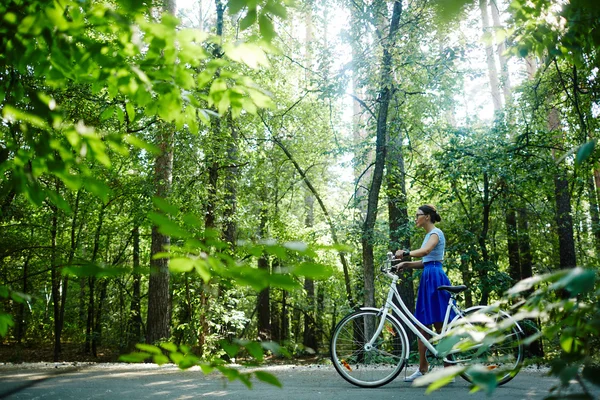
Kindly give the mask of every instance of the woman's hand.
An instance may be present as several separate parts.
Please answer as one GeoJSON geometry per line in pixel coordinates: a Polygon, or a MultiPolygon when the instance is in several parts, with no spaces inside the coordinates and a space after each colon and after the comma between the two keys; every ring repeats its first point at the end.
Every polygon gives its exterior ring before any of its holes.
{"type": "Polygon", "coordinates": [[[396,272],[405,272],[403,271],[409,268],[408,262],[401,262],[395,265],[396,272]]]}
{"type": "Polygon", "coordinates": [[[397,250],[395,254],[395,258],[401,260],[403,259],[404,254],[404,250],[400,249],[402,250],[397,250]]]}

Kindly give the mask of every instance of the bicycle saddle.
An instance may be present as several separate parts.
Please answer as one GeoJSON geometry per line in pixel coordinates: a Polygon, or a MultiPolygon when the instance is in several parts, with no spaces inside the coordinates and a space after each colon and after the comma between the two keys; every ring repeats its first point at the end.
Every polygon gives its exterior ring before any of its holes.
{"type": "Polygon", "coordinates": [[[437,290],[443,290],[456,294],[465,291],[467,288],[468,287],[464,285],[452,286],[446,286],[445,285],[437,287],[437,290]]]}

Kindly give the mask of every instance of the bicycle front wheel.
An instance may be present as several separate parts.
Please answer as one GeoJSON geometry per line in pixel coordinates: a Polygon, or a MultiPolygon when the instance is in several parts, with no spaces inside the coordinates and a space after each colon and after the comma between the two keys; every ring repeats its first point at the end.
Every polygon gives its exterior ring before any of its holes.
{"type": "MultiPolygon", "coordinates": [[[[522,331],[516,322],[506,314],[483,311],[484,318],[476,318],[463,324],[469,328],[479,330],[483,333],[488,329],[502,324],[508,326],[506,330],[495,336],[487,336],[479,346],[456,353],[452,357],[457,364],[474,365],[481,365],[496,374],[497,385],[502,385],[513,379],[517,374],[522,366],[524,355],[522,331]]],[[[455,321],[481,311],[483,307],[467,310],[462,316],[458,316],[455,321]]],[[[460,375],[469,382],[473,383],[473,377],[468,371],[460,375]]]]}
{"type": "Polygon", "coordinates": [[[388,314],[384,322],[383,329],[371,346],[369,343],[381,321],[381,317],[377,310],[360,310],[347,316],[336,326],[331,340],[330,349],[331,359],[336,370],[344,379],[353,384],[362,387],[376,387],[384,385],[395,379],[404,367],[409,349],[404,329],[393,319],[388,314]]]}

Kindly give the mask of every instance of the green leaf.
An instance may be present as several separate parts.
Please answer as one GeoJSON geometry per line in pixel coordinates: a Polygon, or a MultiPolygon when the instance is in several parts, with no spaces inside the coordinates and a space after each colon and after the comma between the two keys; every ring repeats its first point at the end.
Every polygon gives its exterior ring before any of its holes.
{"type": "Polygon", "coordinates": [[[124,140],[128,143],[138,148],[143,149],[149,152],[154,155],[156,155],[161,154],[161,150],[156,146],[141,139],[133,135],[125,135],[124,140]]]}
{"type": "Polygon", "coordinates": [[[257,17],[257,13],[256,9],[249,9],[247,12],[246,16],[240,21],[240,30],[244,30],[248,28],[253,25],[256,21],[257,17]]]}
{"type": "Polygon", "coordinates": [[[447,337],[446,337],[441,340],[436,347],[439,353],[443,356],[453,349],[454,346],[461,341],[464,337],[464,335],[452,335],[447,337]]]}
{"type": "Polygon", "coordinates": [[[169,271],[176,273],[184,273],[193,270],[195,265],[194,260],[187,258],[174,258],[169,261],[169,271]]]}
{"type": "Polygon", "coordinates": [[[132,103],[128,102],[126,105],[126,110],[128,118],[130,123],[135,121],[135,115],[136,117],[135,109],[132,103]]]}
{"type": "Polygon", "coordinates": [[[274,287],[280,288],[289,291],[293,291],[301,288],[300,283],[288,275],[278,274],[273,274],[269,276],[269,286],[274,287]]]}
{"type": "Polygon", "coordinates": [[[8,314],[1,312],[0,313],[0,335],[1,337],[5,337],[7,335],[9,327],[10,327],[14,326],[14,322],[12,316],[8,314]]]}
{"type": "Polygon", "coordinates": [[[125,113],[121,107],[115,107],[116,117],[120,124],[123,124],[124,122],[125,113]]]}
{"type": "Polygon", "coordinates": [[[269,351],[277,355],[282,355],[286,357],[290,357],[290,354],[286,348],[281,346],[276,342],[270,341],[263,341],[265,342],[261,342],[261,345],[264,349],[269,351]]]}
{"type": "Polygon", "coordinates": [[[200,364],[200,368],[205,375],[209,374],[213,372],[215,368],[214,366],[209,364],[203,363],[204,364],[200,364]]]}
{"type": "Polygon", "coordinates": [[[497,387],[497,381],[495,373],[491,371],[484,367],[474,366],[476,367],[470,367],[467,371],[471,377],[473,383],[483,389],[488,395],[492,395],[497,387]]]}
{"type": "Polygon", "coordinates": [[[578,167],[588,159],[593,152],[595,147],[596,142],[595,140],[591,140],[580,147],[577,153],[577,155],[575,161],[575,166],[578,167]]]}
{"type": "Polygon", "coordinates": [[[260,371],[255,371],[255,376],[261,381],[272,385],[281,388],[283,387],[281,383],[277,378],[276,376],[267,372],[258,370],[260,371]]]}
{"type": "Polygon", "coordinates": [[[304,262],[294,268],[293,271],[294,274],[300,276],[304,276],[318,280],[321,279],[326,279],[333,275],[333,268],[330,266],[325,266],[327,265],[311,262],[304,262]]]}
{"type": "Polygon", "coordinates": [[[208,282],[211,278],[211,273],[207,263],[203,260],[199,259],[198,261],[197,259],[194,265],[196,272],[201,278],[204,282],[208,282]]]}
{"type": "Polygon", "coordinates": [[[75,191],[79,189],[82,185],[82,180],[81,176],[72,174],[68,171],[57,171],[53,173],[63,182],[68,189],[75,191]]]}
{"type": "Polygon", "coordinates": [[[24,303],[31,300],[32,298],[30,295],[16,291],[12,290],[14,291],[11,291],[10,296],[12,300],[18,303],[24,303]]]}
{"type": "Polygon", "coordinates": [[[432,3],[437,15],[441,22],[446,23],[451,21],[455,19],[461,14],[468,4],[472,3],[472,0],[438,0],[432,3]]]}
{"type": "Polygon", "coordinates": [[[12,12],[8,12],[4,15],[3,20],[6,22],[12,25],[16,24],[17,22],[17,15],[12,12]]]}
{"type": "Polygon", "coordinates": [[[163,354],[158,354],[153,356],[153,360],[157,365],[161,365],[166,364],[170,362],[169,358],[167,356],[163,354]]]}
{"type": "Polygon", "coordinates": [[[191,236],[188,231],[180,227],[177,223],[172,221],[166,216],[162,214],[155,212],[149,212],[148,217],[151,221],[155,223],[161,233],[165,235],[177,237],[182,238],[187,238],[191,236]]]}
{"type": "Polygon", "coordinates": [[[285,6],[276,1],[270,1],[265,5],[264,10],[271,14],[272,14],[279,17],[283,19],[287,19],[287,10],[285,6]]]}
{"type": "Polygon", "coordinates": [[[227,354],[230,358],[235,358],[237,355],[239,351],[240,347],[238,344],[232,343],[229,342],[225,340],[222,340],[218,342],[221,346],[221,347],[227,354]]]}
{"type": "Polygon", "coordinates": [[[273,102],[271,98],[265,94],[257,90],[249,90],[249,94],[252,100],[259,108],[268,108],[272,107],[274,103],[273,102]]]}
{"type": "Polygon", "coordinates": [[[90,177],[86,177],[83,182],[83,187],[93,194],[100,198],[105,205],[109,200],[110,195],[112,194],[112,190],[103,182],[97,179],[90,177]]]}
{"type": "Polygon", "coordinates": [[[160,348],[156,346],[142,343],[138,343],[135,347],[145,352],[147,352],[153,354],[162,354],[162,352],[160,348]]]}
{"type": "Polygon", "coordinates": [[[414,385],[419,387],[424,386],[428,386],[426,393],[428,394],[448,384],[453,378],[466,370],[466,367],[454,366],[449,367],[445,368],[435,371],[433,371],[421,377],[414,381],[414,385]]]}
{"type": "Polygon", "coordinates": [[[255,43],[241,43],[239,44],[229,44],[223,46],[226,56],[235,61],[244,63],[255,70],[260,65],[267,67],[269,66],[269,61],[263,49],[255,43]]]}
{"type": "Polygon", "coordinates": [[[596,278],[596,274],[593,270],[589,270],[578,267],[566,271],[568,271],[566,275],[553,284],[550,288],[552,290],[565,289],[569,291],[572,296],[588,292],[593,290],[596,278]]]}
{"type": "Polygon", "coordinates": [[[176,352],[178,349],[177,345],[171,342],[165,342],[160,344],[160,347],[170,352],[176,352]]]}
{"type": "Polygon", "coordinates": [[[72,212],[70,205],[60,194],[56,192],[52,191],[48,192],[48,197],[51,202],[66,213],[69,214],[72,212]]]}
{"type": "Polygon", "coordinates": [[[162,198],[157,196],[153,196],[152,200],[154,205],[159,209],[165,213],[172,216],[175,216],[179,214],[179,208],[173,205],[169,202],[166,200],[162,198]]]}
{"type": "Polygon", "coordinates": [[[262,361],[264,357],[263,349],[260,343],[252,341],[253,342],[248,342],[244,344],[244,346],[252,357],[259,361],[262,361]]]}
{"type": "Polygon", "coordinates": [[[228,2],[229,14],[231,15],[236,14],[243,9],[246,5],[247,1],[245,0],[229,0],[228,2]]]}
{"type": "Polygon", "coordinates": [[[100,117],[101,121],[105,121],[113,117],[113,116],[115,112],[115,106],[109,106],[102,112],[100,117]]]}
{"type": "Polygon", "coordinates": [[[261,35],[267,40],[270,41],[275,37],[275,30],[272,22],[268,16],[264,14],[261,14],[259,18],[259,27],[261,35]]]}

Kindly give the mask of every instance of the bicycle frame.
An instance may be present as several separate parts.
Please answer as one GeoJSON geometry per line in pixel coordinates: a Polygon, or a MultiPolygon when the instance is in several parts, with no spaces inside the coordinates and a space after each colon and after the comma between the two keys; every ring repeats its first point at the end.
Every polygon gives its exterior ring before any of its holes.
{"type": "MultiPolygon", "coordinates": [[[[404,323],[422,342],[425,346],[436,358],[439,354],[437,350],[430,342],[435,341],[447,333],[451,325],[449,322],[450,311],[452,308],[459,317],[464,314],[454,303],[455,296],[452,293],[448,303],[442,327],[441,332],[438,334],[418,321],[406,306],[397,290],[396,285],[399,278],[398,276],[387,271],[385,275],[392,279],[392,281],[385,305],[378,309],[381,314],[381,320],[371,340],[367,343],[365,347],[372,347],[378,337],[382,332],[386,317],[392,308],[404,323]],[[420,328],[432,337],[429,341],[424,335],[417,329],[420,328]],[[400,309],[392,302],[395,297],[400,305],[400,309]]],[[[460,349],[453,349],[448,354],[460,353],[460,349]]],[[[391,318],[395,318],[395,314],[391,314],[391,318]]],[[[452,363],[449,359],[444,361],[452,363]]],[[[473,348],[480,347],[476,344],[473,348]]]]}

